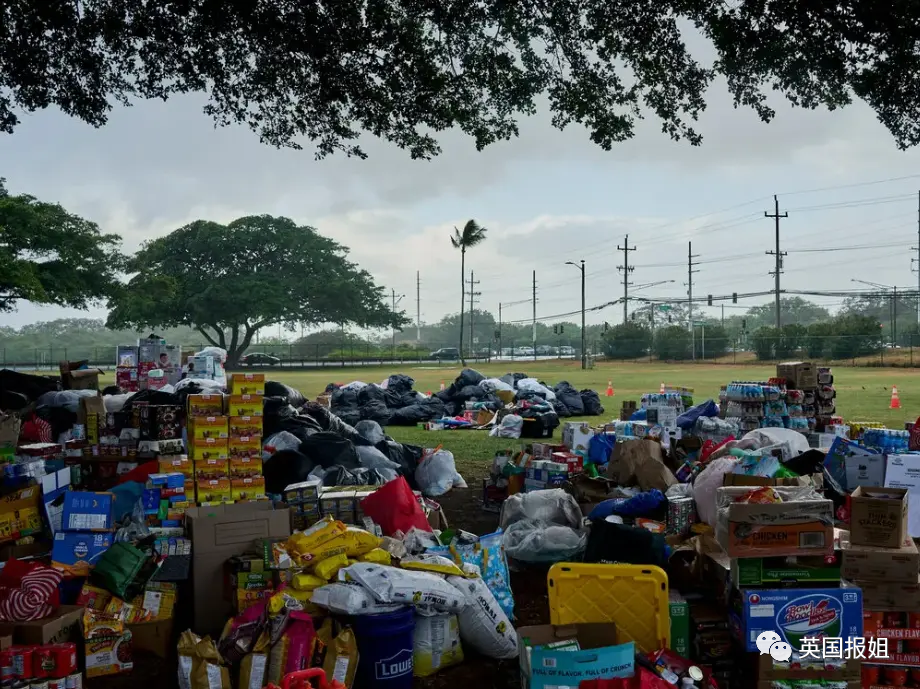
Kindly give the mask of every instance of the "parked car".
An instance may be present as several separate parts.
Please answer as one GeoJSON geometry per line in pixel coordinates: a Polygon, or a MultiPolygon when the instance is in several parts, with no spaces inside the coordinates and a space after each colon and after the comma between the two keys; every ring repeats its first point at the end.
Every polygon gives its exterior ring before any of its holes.
{"type": "Polygon", "coordinates": [[[533,356],[535,352],[533,348],[534,347],[527,346],[523,347],[515,348],[515,355],[520,356],[533,356]]]}
{"type": "Polygon", "coordinates": [[[575,348],[570,346],[561,346],[559,349],[559,354],[562,356],[575,356],[576,352],[575,348]]]}
{"type": "Polygon", "coordinates": [[[429,354],[429,359],[436,360],[457,360],[461,357],[458,348],[442,348],[429,354]]]}
{"type": "Polygon", "coordinates": [[[239,364],[243,366],[275,366],[281,363],[281,359],[275,356],[263,353],[250,353],[252,354],[247,354],[240,358],[239,364]]]}
{"type": "Polygon", "coordinates": [[[553,355],[557,354],[558,350],[557,348],[552,346],[546,345],[539,345],[536,349],[536,353],[539,355],[553,355]]]}

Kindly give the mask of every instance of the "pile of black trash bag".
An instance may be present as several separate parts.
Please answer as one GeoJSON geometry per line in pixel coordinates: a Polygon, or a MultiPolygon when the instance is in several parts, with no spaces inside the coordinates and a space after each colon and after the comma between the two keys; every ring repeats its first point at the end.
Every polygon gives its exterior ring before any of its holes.
{"type": "Polygon", "coordinates": [[[353,384],[340,387],[330,384],[325,391],[331,394],[331,411],[347,424],[355,425],[360,421],[374,421],[381,425],[413,426],[418,423],[441,418],[448,414],[442,401],[436,397],[428,397],[413,390],[414,380],[407,375],[395,374],[387,379],[385,387],[377,384],[368,384],[360,387],[353,384]]]}
{"type": "Polygon", "coordinates": [[[459,415],[465,410],[467,402],[473,402],[473,409],[484,409],[490,411],[497,411],[504,406],[500,398],[490,390],[480,386],[487,378],[474,369],[465,368],[461,372],[451,385],[435,394],[434,398],[441,400],[445,409],[445,416],[452,417],[459,415]]]}

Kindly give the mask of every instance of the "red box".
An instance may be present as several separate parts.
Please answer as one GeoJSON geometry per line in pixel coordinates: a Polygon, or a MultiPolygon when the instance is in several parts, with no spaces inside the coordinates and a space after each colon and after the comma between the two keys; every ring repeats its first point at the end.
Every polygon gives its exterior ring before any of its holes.
{"type": "Polygon", "coordinates": [[[554,452],[552,455],[552,461],[558,463],[567,465],[569,474],[582,473],[583,471],[583,456],[568,452],[554,452]]]}

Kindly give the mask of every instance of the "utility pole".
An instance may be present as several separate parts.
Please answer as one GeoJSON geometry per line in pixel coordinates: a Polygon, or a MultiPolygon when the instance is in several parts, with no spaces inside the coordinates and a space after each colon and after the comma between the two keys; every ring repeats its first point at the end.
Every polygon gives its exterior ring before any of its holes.
{"type": "Polygon", "coordinates": [[[420,271],[417,271],[417,342],[421,341],[420,340],[420,271]]]}
{"type": "Polygon", "coordinates": [[[917,312],[917,328],[920,332],[920,191],[918,191],[918,243],[917,247],[912,247],[912,250],[917,251],[917,257],[911,259],[911,266],[913,271],[917,272],[918,278],[917,312]],[[917,262],[917,268],[913,269],[913,262],[917,262]]]}
{"type": "MultiPolygon", "coordinates": [[[[396,295],[395,289],[391,289],[392,305],[392,312],[396,314],[396,309],[398,304],[402,299],[405,295],[396,295]]],[[[395,357],[395,350],[396,328],[394,327],[392,331],[392,345],[391,356],[395,357]]]]}
{"type": "Polygon", "coordinates": [[[498,325],[498,355],[500,359],[502,356],[502,305],[503,304],[499,303],[498,316],[499,314],[498,325]]]}
{"type": "Polygon", "coordinates": [[[775,269],[771,273],[775,279],[775,326],[778,331],[781,327],[780,286],[780,276],[782,271],[783,259],[787,254],[780,251],[780,218],[788,218],[788,211],[780,214],[779,209],[778,197],[774,194],[774,213],[763,212],[766,218],[773,218],[775,221],[775,250],[766,252],[767,255],[773,255],[775,258],[775,269]]]}
{"type": "Polygon", "coordinates": [[[628,288],[631,284],[629,281],[629,275],[635,268],[629,266],[629,252],[636,251],[636,247],[629,247],[628,234],[625,235],[624,246],[617,246],[617,251],[623,251],[624,257],[624,262],[622,266],[616,266],[618,270],[623,272],[623,286],[624,290],[623,305],[623,323],[626,324],[628,316],[628,288]]]}
{"type": "Polygon", "coordinates": [[[725,303],[721,304],[721,325],[723,329],[724,327],[725,315],[724,308],[724,304],[725,303]]]}
{"type": "Polygon", "coordinates": [[[572,265],[580,270],[581,274],[581,366],[583,370],[587,369],[586,337],[585,322],[585,313],[586,309],[585,294],[585,261],[582,259],[579,264],[569,261],[565,264],[572,265]]]}
{"type": "Polygon", "coordinates": [[[479,296],[481,296],[481,292],[476,291],[476,286],[480,283],[474,279],[474,271],[471,271],[471,276],[469,282],[469,292],[470,300],[469,304],[470,322],[470,336],[469,334],[470,352],[475,359],[474,340],[474,299],[479,296]]]}
{"type": "Polygon", "coordinates": [[[700,256],[692,254],[692,242],[688,242],[688,281],[687,285],[688,289],[688,323],[691,336],[691,348],[692,360],[695,360],[695,334],[693,320],[693,294],[692,290],[693,280],[693,274],[700,271],[693,268],[699,263],[693,261],[700,256]]]}
{"type": "Polygon", "coordinates": [[[533,358],[535,361],[537,356],[536,353],[536,313],[537,293],[536,270],[533,271],[532,304],[532,313],[533,317],[532,326],[532,340],[533,358]]]}

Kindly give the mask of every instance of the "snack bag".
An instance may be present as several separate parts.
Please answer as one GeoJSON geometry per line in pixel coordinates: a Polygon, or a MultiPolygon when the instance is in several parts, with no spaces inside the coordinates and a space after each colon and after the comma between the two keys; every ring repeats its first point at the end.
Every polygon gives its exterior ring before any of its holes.
{"type": "Polygon", "coordinates": [[[350,557],[357,557],[367,553],[374,549],[379,547],[381,539],[365,530],[355,527],[347,527],[345,535],[346,546],[346,554],[350,557]]]}
{"type": "Polygon", "coordinates": [[[390,566],[392,563],[392,557],[390,553],[380,548],[376,548],[363,555],[359,556],[358,561],[363,562],[368,562],[390,566]]]}
{"type": "Polygon", "coordinates": [[[232,689],[230,679],[229,670],[221,665],[222,660],[215,644],[209,637],[205,637],[197,643],[196,650],[199,662],[193,663],[191,677],[191,689],[232,689]]]}
{"type": "Polygon", "coordinates": [[[288,540],[287,545],[288,553],[306,562],[324,558],[318,554],[329,550],[329,548],[323,548],[324,544],[341,539],[340,547],[345,548],[344,536],[346,532],[346,527],[342,522],[334,520],[328,516],[305,531],[293,534],[288,540]]]}
{"type": "Polygon", "coordinates": [[[314,568],[314,572],[317,577],[327,582],[333,579],[340,569],[349,565],[348,557],[344,553],[340,553],[317,562],[314,568]]]}
{"type": "Polygon", "coordinates": [[[295,574],[291,581],[293,588],[299,591],[311,591],[326,584],[327,581],[317,576],[305,573],[295,574]]]}
{"type": "Polygon", "coordinates": [[[260,635],[253,647],[252,652],[246,655],[242,660],[240,666],[239,685],[240,689],[260,689],[267,684],[268,659],[269,661],[268,651],[270,647],[270,638],[267,632],[260,635]]]}
{"type": "Polygon", "coordinates": [[[339,682],[348,689],[353,685],[358,663],[358,651],[356,639],[350,627],[343,627],[331,619],[327,619],[317,632],[311,656],[310,667],[322,667],[330,682],[339,682]]]}
{"type": "Polygon", "coordinates": [[[298,612],[289,612],[288,622],[279,638],[272,647],[269,658],[268,678],[269,682],[280,686],[283,677],[287,674],[301,670],[307,669],[315,633],[312,621],[309,614],[298,612]]]}
{"type": "Polygon", "coordinates": [[[430,554],[419,557],[414,557],[401,560],[400,564],[400,568],[412,571],[421,571],[444,575],[457,576],[464,576],[463,572],[454,562],[447,558],[437,555],[430,554]]]}

